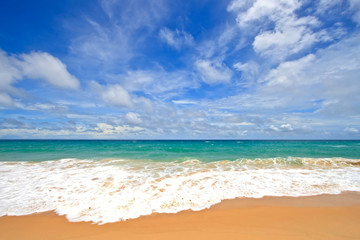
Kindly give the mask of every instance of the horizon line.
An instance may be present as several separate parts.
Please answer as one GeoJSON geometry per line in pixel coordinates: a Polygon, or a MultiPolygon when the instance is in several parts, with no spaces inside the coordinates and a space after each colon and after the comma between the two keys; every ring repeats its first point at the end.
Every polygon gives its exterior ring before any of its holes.
{"type": "Polygon", "coordinates": [[[72,139],[68,138],[23,138],[25,139],[18,138],[0,139],[0,141],[6,141],[11,140],[18,141],[22,140],[27,141],[37,141],[35,140],[42,141],[48,140],[69,141],[122,141],[360,141],[360,139],[306,139],[234,139],[223,139],[219,138],[213,139],[207,139],[203,138],[195,139],[184,138],[176,139],[168,138],[170,139],[150,139],[146,138],[142,139],[104,139],[100,138],[96,139],[76,138],[72,139]]]}

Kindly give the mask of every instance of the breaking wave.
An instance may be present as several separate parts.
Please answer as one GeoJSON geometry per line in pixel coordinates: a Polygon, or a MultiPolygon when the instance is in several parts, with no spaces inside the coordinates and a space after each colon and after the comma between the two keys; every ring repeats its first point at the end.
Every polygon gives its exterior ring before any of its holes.
{"type": "Polygon", "coordinates": [[[55,211],[60,215],[64,215],[71,221],[89,221],[100,224],[136,218],[140,216],[155,213],[174,213],[184,210],[201,210],[209,207],[225,199],[231,199],[239,197],[252,198],[260,198],[264,196],[305,196],[321,194],[338,194],[344,191],[360,191],[360,160],[340,158],[301,158],[290,157],[286,158],[242,159],[231,161],[202,162],[196,159],[176,162],[159,162],[142,160],[106,159],[98,161],[71,159],[63,159],[55,161],[35,162],[0,162],[0,216],[9,215],[24,215],[38,212],[55,211]]]}

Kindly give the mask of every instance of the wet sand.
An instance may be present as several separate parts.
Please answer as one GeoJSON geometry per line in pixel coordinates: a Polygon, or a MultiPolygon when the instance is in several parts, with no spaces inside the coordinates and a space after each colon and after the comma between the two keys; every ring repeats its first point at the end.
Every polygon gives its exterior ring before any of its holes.
{"type": "Polygon", "coordinates": [[[6,240],[17,239],[37,240],[44,239],[100,240],[105,239],[165,239],[169,240],[178,239],[254,239],[328,239],[360,239],[360,193],[350,193],[335,195],[325,195],[295,198],[287,197],[268,197],[260,199],[241,199],[227,200],[208,209],[201,211],[185,211],[174,214],[156,214],[122,222],[99,225],[82,222],[70,222],[63,216],[59,216],[51,212],[22,216],[6,216],[0,218],[0,239],[6,240]]]}

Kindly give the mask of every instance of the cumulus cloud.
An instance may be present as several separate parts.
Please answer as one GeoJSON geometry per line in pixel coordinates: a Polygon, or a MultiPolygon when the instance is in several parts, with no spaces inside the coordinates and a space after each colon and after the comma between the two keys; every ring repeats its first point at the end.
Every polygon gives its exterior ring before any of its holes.
{"type": "Polygon", "coordinates": [[[116,106],[125,107],[132,107],[133,105],[133,103],[129,94],[124,88],[119,85],[115,85],[109,86],[102,92],[102,97],[104,100],[105,101],[110,103],[116,106]]]}
{"type": "MultiPolygon", "coordinates": [[[[274,31],[267,31],[263,32],[256,36],[253,43],[253,47],[256,52],[262,55],[274,57],[275,56],[282,59],[289,55],[296,53],[310,46],[314,43],[321,40],[322,36],[318,34],[314,34],[308,27],[304,26],[284,26],[274,31]]],[[[325,34],[323,31],[321,34],[325,34]]]]}
{"type": "Polygon", "coordinates": [[[240,28],[245,32],[250,32],[255,35],[252,45],[255,52],[261,55],[274,59],[282,60],[288,56],[299,52],[310,47],[316,42],[329,41],[333,38],[324,30],[315,30],[320,24],[318,20],[315,16],[307,16],[299,17],[295,12],[302,7],[304,2],[297,0],[255,0],[252,4],[247,2],[233,1],[228,7],[228,11],[233,11],[237,13],[237,22],[240,28]]]}
{"type": "Polygon", "coordinates": [[[233,73],[226,65],[219,61],[213,61],[201,59],[200,59],[195,62],[195,66],[198,71],[201,75],[204,82],[211,85],[224,83],[228,83],[231,80],[233,73]]]}
{"type": "Polygon", "coordinates": [[[167,28],[162,28],[159,33],[159,35],[160,39],[170,46],[174,48],[179,50],[182,46],[190,46],[194,44],[194,40],[192,35],[182,30],[183,31],[181,31],[177,29],[173,31],[167,28]]]}
{"type": "Polygon", "coordinates": [[[18,56],[18,60],[14,62],[23,75],[25,77],[33,79],[40,79],[45,81],[57,87],[67,89],[76,89],[79,87],[79,83],[78,79],[68,72],[66,65],[62,63],[59,59],[45,52],[32,52],[29,54],[22,54],[18,56]]]}
{"type": "Polygon", "coordinates": [[[11,84],[16,80],[20,80],[25,78],[32,79],[36,79],[43,80],[49,83],[54,86],[61,88],[68,89],[75,89],[79,87],[79,83],[78,79],[68,72],[66,65],[57,58],[45,52],[32,52],[28,54],[13,55],[11,56],[7,55],[4,51],[0,51],[0,73],[1,81],[0,85],[3,89],[11,84]]]}
{"type": "Polygon", "coordinates": [[[129,112],[125,115],[125,119],[131,124],[141,124],[142,122],[142,121],[139,114],[133,112],[129,112]]]}
{"type": "Polygon", "coordinates": [[[237,19],[238,24],[241,26],[251,25],[255,22],[260,20],[266,17],[270,18],[273,21],[279,21],[285,17],[293,15],[295,10],[301,6],[301,3],[297,0],[256,0],[245,10],[247,11],[242,11],[238,14],[237,19]]]}
{"type": "Polygon", "coordinates": [[[10,55],[0,49],[0,95],[1,93],[0,104],[4,106],[14,106],[14,101],[11,96],[14,95],[19,95],[19,90],[12,86],[16,81],[20,81],[26,79],[42,80],[58,88],[65,89],[77,89],[79,86],[79,80],[67,71],[66,65],[57,58],[45,52],[32,52],[28,54],[10,55]]]}
{"type": "Polygon", "coordinates": [[[90,85],[93,90],[97,93],[99,94],[103,101],[117,107],[123,107],[130,108],[134,106],[134,103],[130,95],[127,90],[125,90],[122,86],[117,84],[104,86],[101,85],[95,81],[91,81],[90,85]]]}

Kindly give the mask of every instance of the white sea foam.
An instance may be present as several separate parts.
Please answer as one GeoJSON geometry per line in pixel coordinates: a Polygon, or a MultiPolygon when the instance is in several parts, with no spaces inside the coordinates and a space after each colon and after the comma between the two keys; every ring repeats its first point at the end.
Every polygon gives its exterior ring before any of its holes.
{"type": "Polygon", "coordinates": [[[153,213],[173,213],[187,209],[198,210],[204,209],[225,199],[230,199],[238,197],[248,197],[259,198],[265,196],[300,196],[315,195],[324,193],[337,194],[343,191],[360,191],[360,161],[340,158],[323,159],[301,158],[276,158],[266,159],[227,161],[204,163],[195,159],[182,162],[160,162],[129,160],[107,160],[95,161],[72,159],[64,159],[56,161],[38,162],[0,162],[0,216],[7,215],[22,215],[53,210],[61,215],[65,215],[71,221],[89,221],[101,224],[135,218],[153,213]]]}

